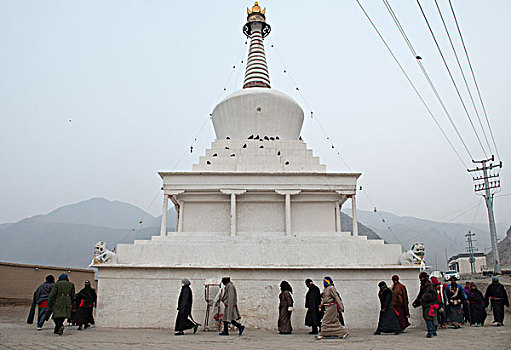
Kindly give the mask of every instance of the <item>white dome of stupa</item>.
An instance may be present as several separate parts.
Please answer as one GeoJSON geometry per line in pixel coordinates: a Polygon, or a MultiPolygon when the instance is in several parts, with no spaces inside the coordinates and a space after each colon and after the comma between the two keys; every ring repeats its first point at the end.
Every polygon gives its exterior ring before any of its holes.
{"type": "Polygon", "coordinates": [[[289,96],[279,91],[273,89],[258,87],[254,87],[235,92],[219,103],[215,108],[212,114],[212,120],[215,130],[217,139],[246,139],[251,136],[256,137],[258,134],[261,139],[265,136],[270,137],[277,137],[281,139],[292,139],[296,140],[299,138],[304,118],[303,110],[297,102],[289,96]]]}

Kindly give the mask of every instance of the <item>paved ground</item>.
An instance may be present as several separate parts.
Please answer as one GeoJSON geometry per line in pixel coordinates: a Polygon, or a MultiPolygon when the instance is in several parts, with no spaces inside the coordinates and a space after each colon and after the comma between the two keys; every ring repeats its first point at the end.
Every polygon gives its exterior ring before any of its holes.
{"type": "Polygon", "coordinates": [[[198,331],[196,335],[189,334],[179,337],[174,336],[170,330],[144,329],[123,329],[93,328],[78,332],[75,327],[67,327],[63,336],[53,335],[52,321],[46,325],[42,331],[37,331],[34,326],[25,324],[25,320],[28,310],[26,306],[2,306],[0,310],[0,349],[137,349],[218,349],[339,349],[393,349],[485,349],[511,349],[511,326],[498,327],[488,326],[481,328],[468,327],[457,330],[451,329],[439,331],[439,336],[431,339],[425,338],[425,331],[421,329],[410,329],[404,334],[374,336],[371,330],[351,329],[348,340],[330,339],[318,341],[304,332],[284,336],[266,331],[247,329],[243,336],[233,335],[222,338],[215,333],[198,331]]]}

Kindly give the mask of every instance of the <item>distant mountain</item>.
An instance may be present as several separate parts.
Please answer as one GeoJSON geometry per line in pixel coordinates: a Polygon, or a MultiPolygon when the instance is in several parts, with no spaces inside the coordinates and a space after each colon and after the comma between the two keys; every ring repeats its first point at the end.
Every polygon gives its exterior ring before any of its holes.
{"type": "MultiPolygon", "coordinates": [[[[13,223],[0,225],[0,261],[17,262],[74,267],[87,267],[93,257],[93,246],[96,242],[101,240],[106,242],[109,249],[113,249],[119,243],[129,243],[136,239],[150,239],[151,236],[160,234],[160,223],[161,217],[154,217],[133,205],[118,201],[111,201],[101,198],[94,198],[85,201],[64,206],[44,215],[39,215],[13,223]]],[[[174,231],[176,224],[175,210],[171,208],[168,213],[167,227],[168,231],[174,231]]]]}
{"type": "MultiPolygon", "coordinates": [[[[511,268],[511,227],[509,227],[506,233],[506,237],[497,244],[497,248],[499,252],[500,262],[502,267],[511,268]]],[[[493,266],[493,255],[491,251],[486,255],[487,261],[488,266],[493,266]]]]}
{"type": "MultiPolygon", "coordinates": [[[[424,243],[426,248],[426,263],[434,268],[444,269],[447,267],[446,254],[448,258],[454,255],[465,252],[465,235],[469,230],[476,235],[475,247],[481,252],[486,248],[490,246],[490,239],[487,225],[479,223],[470,224],[437,222],[406,216],[398,216],[392,213],[357,210],[357,219],[374,231],[388,243],[400,243],[405,250],[409,250],[413,243],[418,242],[424,243]]],[[[504,224],[497,225],[498,232],[504,233],[509,225],[504,224]]]]}
{"type": "Polygon", "coordinates": [[[26,223],[62,223],[83,224],[101,227],[117,228],[122,229],[130,229],[138,226],[140,221],[144,222],[150,226],[158,226],[157,218],[150,215],[134,205],[118,201],[110,201],[103,198],[93,198],[87,200],[61,207],[45,215],[39,215],[20,221],[26,223]]]}

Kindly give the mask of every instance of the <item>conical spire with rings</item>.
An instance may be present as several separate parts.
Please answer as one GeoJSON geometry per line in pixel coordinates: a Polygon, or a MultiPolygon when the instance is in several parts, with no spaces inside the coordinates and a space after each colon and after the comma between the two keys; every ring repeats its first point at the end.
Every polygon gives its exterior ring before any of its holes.
{"type": "Polygon", "coordinates": [[[271,29],[270,25],[266,23],[265,14],[265,9],[261,9],[261,8],[256,1],[251,10],[247,8],[247,23],[243,26],[243,31],[247,38],[250,38],[250,44],[243,88],[259,87],[270,88],[270,80],[263,42],[264,38],[269,34],[271,29]]]}

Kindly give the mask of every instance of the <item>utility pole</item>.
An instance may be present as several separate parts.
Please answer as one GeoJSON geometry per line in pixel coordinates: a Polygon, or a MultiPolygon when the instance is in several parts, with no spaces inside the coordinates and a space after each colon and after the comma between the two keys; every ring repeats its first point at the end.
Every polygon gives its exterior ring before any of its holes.
{"type": "Polygon", "coordinates": [[[492,251],[494,262],[494,274],[501,274],[500,258],[497,246],[497,239],[496,228],[493,209],[493,197],[496,189],[500,189],[500,179],[498,173],[491,174],[491,170],[495,168],[502,168],[502,160],[498,164],[494,164],[494,157],[493,154],[491,158],[479,161],[472,160],[473,163],[478,164],[474,169],[467,169],[468,172],[475,172],[482,171],[482,176],[473,177],[475,184],[475,192],[483,195],[487,208],[490,232],[492,251]]]}
{"type": "Polygon", "coordinates": [[[471,274],[475,274],[476,273],[475,266],[475,262],[474,251],[478,250],[473,246],[473,242],[477,241],[472,239],[472,237],[476,235],[470,231],[464,236],[468,237],[466,242],[468,245],[466,249],[470,255],[469,260],[471,267],[471,274]]]}

